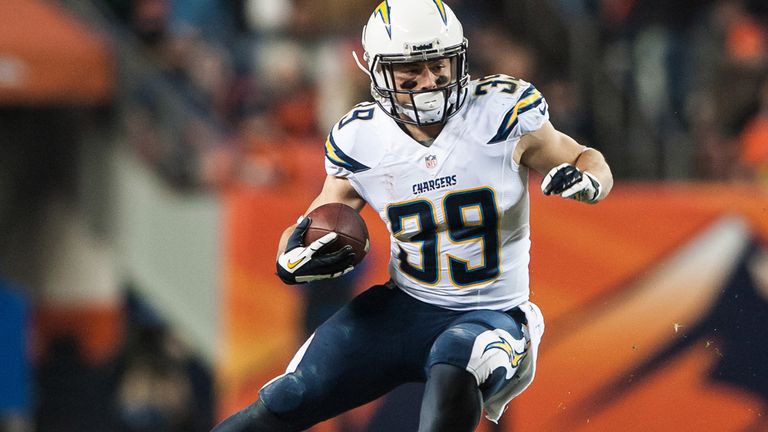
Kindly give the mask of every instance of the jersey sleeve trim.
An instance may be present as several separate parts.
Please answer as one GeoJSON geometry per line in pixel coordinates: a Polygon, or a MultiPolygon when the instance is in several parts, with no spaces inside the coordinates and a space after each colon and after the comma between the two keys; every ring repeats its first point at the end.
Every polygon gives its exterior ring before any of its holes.
{"type": "Polygon", "coordinates": [[[339,167],[354,173],[358,173],[369,169],[371,168],[357,161],[343,152],[335,142],[331,131],[325,144],[325,154],[327,159],[333,164],[339,167]]]}
{"type": "Polygon", "coordinates": [[[543,103],[545,104],[543,97],[535,87],[531,86],[524,91],[519,100],[507,113],[498,129],[496,135],[486,144],[493,144],[505,141],[510,135],[518,123],[518,116],[530,110],[538,107],[543,103]]]}

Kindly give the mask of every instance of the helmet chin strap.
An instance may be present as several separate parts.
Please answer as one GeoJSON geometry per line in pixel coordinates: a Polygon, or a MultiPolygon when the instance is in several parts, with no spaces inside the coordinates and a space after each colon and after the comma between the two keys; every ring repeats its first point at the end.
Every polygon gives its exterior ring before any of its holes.
{"type": "Polygon", "coordinates": [[[371,74],[369,70],[365,67],[359,59],[357,53],[356,55],[356,51],[352,50],[352,55],[358,67],[370,78],[371,78],[371,74]]]}

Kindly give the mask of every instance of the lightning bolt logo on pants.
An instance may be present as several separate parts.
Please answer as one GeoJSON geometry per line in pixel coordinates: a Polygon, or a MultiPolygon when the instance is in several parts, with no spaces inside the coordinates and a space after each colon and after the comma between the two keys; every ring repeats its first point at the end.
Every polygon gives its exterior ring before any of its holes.
{"type": "Polygon", "coordinates": [[[509,358],[511,366],[517,369],[522,359],[526,356],[526,351],[524,350],[519,353],[513,349],[510,343],[503,337],[499,337],[500,340],[488,344],[483,351],[484,353],[492,349],[499,349],[505,352],[509,358]]]}

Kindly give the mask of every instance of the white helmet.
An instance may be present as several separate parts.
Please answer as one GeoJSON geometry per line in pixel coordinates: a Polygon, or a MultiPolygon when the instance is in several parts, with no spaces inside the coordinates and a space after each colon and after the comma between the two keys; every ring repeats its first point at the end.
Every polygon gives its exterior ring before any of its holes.
{"type": "Polygon", "coordinates": [[[462,25],[449,7],[440,0],[384,0],[374,11],[363,29],[362,41],[367,68],[357,63],[370,77],[373,97],[386,113],[399,122],[421,125],[444,123],[462,107],[466,98],[466,87],[469,80],[466,58],[467,41],[463,35],[462,25]],[[443,58],[449,58],[452,70],[451,78],[447,85],[434,89],[396,90],[392,64],[424,61],[443,58]],[[396,93],[409,96],[410,104],[399,103],[395,97],[396,93]]]}

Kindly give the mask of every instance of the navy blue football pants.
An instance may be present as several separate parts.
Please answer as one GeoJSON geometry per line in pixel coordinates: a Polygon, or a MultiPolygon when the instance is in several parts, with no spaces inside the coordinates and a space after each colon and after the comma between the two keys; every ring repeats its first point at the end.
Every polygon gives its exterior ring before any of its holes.
{"type": "MultiPolygon", "coordinates": [[[[440,363],[448,363],[464,369],[469,361],[475,338],[486,330],[503,329],[516,339],[523,339],[521,325],[525,323],[525,316],[517,307],[507,312],[484,310],[461,312],[437,307],[414,299],[395,286],[390,284],[375,286],[358,296],[319,327],[311,338],[305,343],[291,362],[286,373],[268,383],[260,390],[260,398],[269,410],[279,418],[301,425],[305,428],[373,400],[406,382],[426,382],[431,366],[440,363]]],[[[504,369],[499,367],[479,386],[485,398],[489,396],[506,384],[504,369]]]]}

